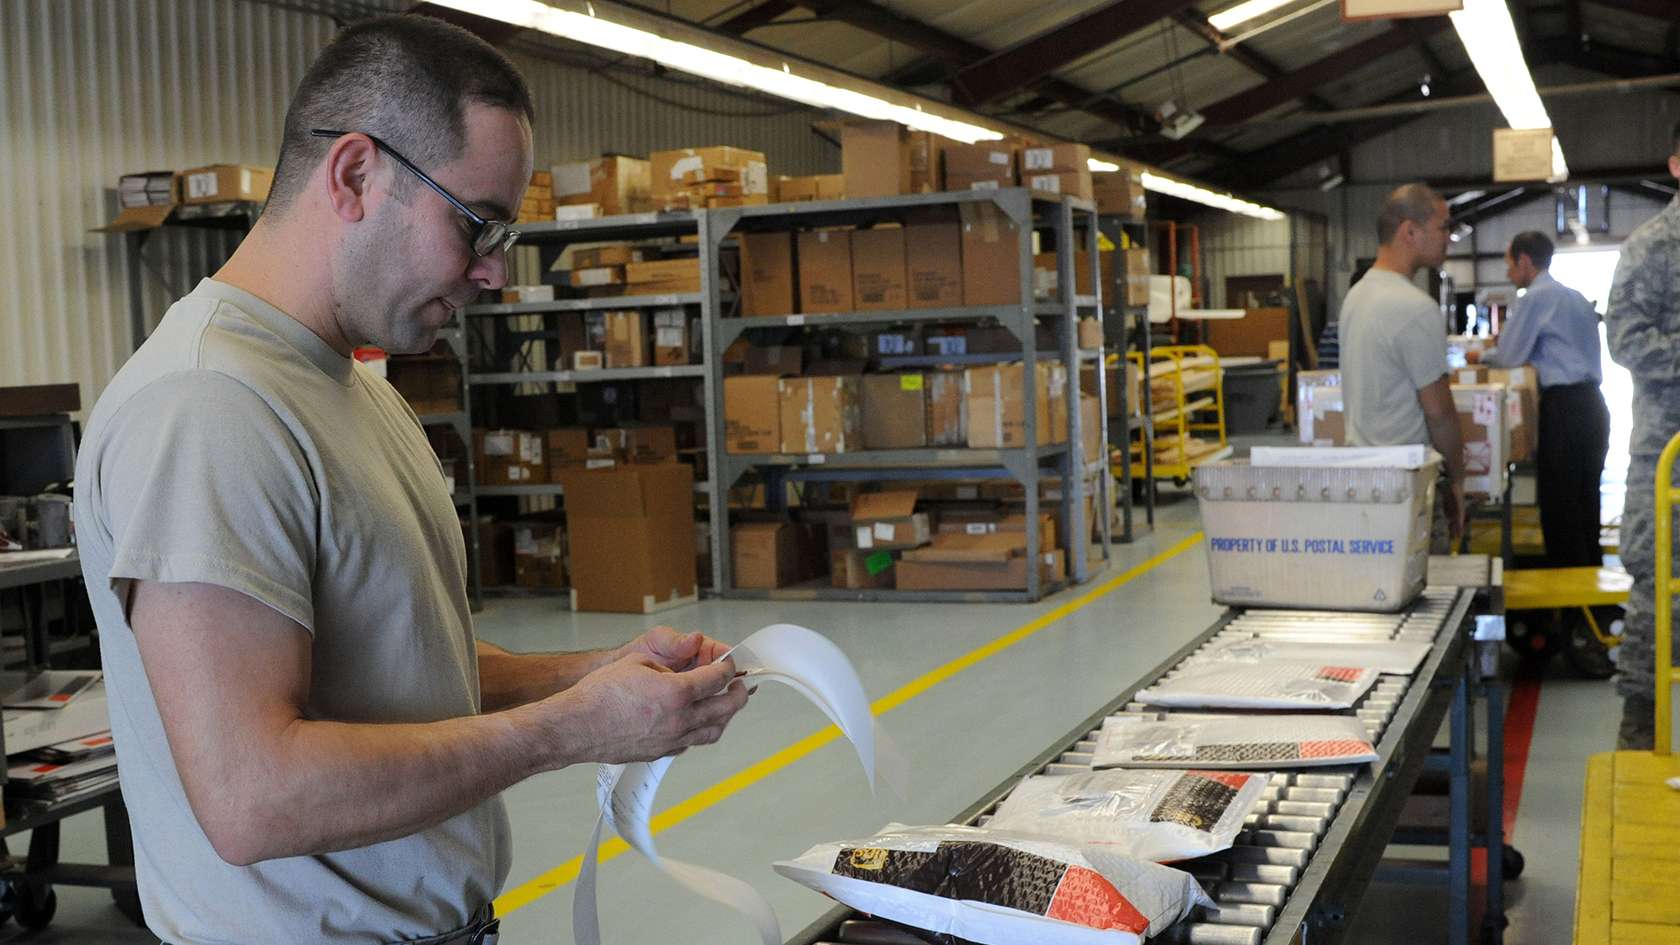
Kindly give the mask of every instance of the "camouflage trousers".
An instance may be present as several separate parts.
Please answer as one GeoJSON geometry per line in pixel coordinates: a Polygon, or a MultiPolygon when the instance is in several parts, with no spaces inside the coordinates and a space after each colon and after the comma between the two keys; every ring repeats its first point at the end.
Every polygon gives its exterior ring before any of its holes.
{"type": "MultiPolygon", "coordinates": [[[[1626,608],[1622,640],[1617,661],[1617,690],[1624,698],[1653,699],[1655,680],[1654,640],[1655,632],[1655,536],[1658,525],[1655,512],[1656,454],[1636,454],[1631,455],[1628,471],[1626,501],[1620,532],[1619,546],[1621,562],[1633,577],[1633,585],[1626,608]]],[[[1677,542],[1670,547],[1680,552],[1680,531],[1670,531],[1677,542]]]]}

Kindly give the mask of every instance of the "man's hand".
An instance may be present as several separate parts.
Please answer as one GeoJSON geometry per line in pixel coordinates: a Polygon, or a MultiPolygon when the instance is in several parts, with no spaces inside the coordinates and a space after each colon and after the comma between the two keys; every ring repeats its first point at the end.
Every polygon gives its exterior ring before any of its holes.
{"type": "Polygon", "coordinates": [[[653,628],[619,648],[616,655],[620,658],[635,655],[646,655],[668,669],[679,672],[712,663],[729,651],[730,647],[699,632],[681,633],[669,627],[662,626],[653,628]]]}
{"type": "MultiPolygon", "coordinates": [[[[680,752],[690,746],[717,742],[732,717],[747,703],[747,692],[741,682],[734,680],[734,661],[707,662],[687,671],[675,671],[653,656],[641,652],[629,654],[590,674],[570,689],[529,708],[542,713],[564,758],[610,763],[649,761],[680,752]]],[[[666,642],[683,638],[669,630],[670,637],[658,636],[666,642]]],[[[698,653],[704,647],[691,645],[690,653],[698,653]]]]}

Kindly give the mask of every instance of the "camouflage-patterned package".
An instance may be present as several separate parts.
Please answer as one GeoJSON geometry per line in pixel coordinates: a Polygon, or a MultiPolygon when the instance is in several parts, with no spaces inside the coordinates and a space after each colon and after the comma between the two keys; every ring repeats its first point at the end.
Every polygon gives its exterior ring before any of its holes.
{"type": "Polygon", "coordinates": [[[864,840],[819,844],[793,860],[773,864],[778,873],[863,912],[942,936],[989,945],[1031,942],[1047,945],[1136,945],[1188,915],[1195,906],[1213,904],[1188,873],[1127,857],[1113,851],[986,829],[952,826],[910,827],[894,824],[864,840]]]}
{"type": "Polygon", "coordinates": [[[1259,709],[1349,709],[1375,682],[1380,672],[1366,667],[1327,665],[1322,663],[1273,660],[1261,663],[1226,662],[1192,664],[1136,693],[1136,701],[1158,706],[1259,709]]]}
{"type": "Polygon", "coordinates": [[[1365,763],[1379,758],[1368,731],[1361,719],[1346,715],[1290,714],[1276,715],[1166,717],[1157,721],[1111,717],[1105,721],[1093,757],[1093,767],[1144,767],[1269,770],[1365,763]]]}
{"type": "Polygon", "coordinates": [[[1161,863],[1194,858],[1230,848],[1249,813],[1260,800],[1269,779],[1267,775],[1199,770],[1115,770],[1060,776],[1032,776],[1024,779],[998,808],[987,828],[1083,843],[1099,844],[1138,859],[1161,863]]]}

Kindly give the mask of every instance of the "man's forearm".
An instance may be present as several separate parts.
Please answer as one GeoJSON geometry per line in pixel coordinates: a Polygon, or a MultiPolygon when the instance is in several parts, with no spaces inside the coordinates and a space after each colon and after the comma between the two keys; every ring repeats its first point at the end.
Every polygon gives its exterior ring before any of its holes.
{"type": "Polygon", "coordinates": [[[616,658],[618,649],[557,653],[515,654],[483,641],[476,641],[482,704],[484,712],[493,712],[535,701],[569,688],[586,675],[616,658]]]}
{"type": "Polygon", "coordinates": [[[1465,475],[1462,438],[1457,415],[1432,416],[1426,413],[1426,420],[1433,448],[1442,455],[1445,471],[1451,482],[1462,483],[1465,475]]]}

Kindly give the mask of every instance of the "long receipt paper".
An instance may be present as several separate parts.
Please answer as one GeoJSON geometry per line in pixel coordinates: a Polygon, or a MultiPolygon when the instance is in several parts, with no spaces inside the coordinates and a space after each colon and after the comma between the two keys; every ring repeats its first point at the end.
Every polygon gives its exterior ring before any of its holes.
{"type": "MultiPolygon", "coordinates": [[[[907,792],[908,767],[873,717],[866,692],[843,652],[826,638],[804,627],[779,623],[758,630],[726,655],[754,686],[769,680],[787,685],[810,700],[845,734],[855,748],[873,792],[880,778],[902,798],[907,792]]],[[[764,945],[781,945],[780,926],[768,902],[750,884],[718,871],[659,855],[653,841],[649,822],[657,789],[673,758],[669,756],[654,761],[599,766],[597,790],[601,811],[584,856],[574,894],[574,938],[577,945],[598,945],[602,942],[597,907],[597,857],[604,824],[610,824],[625,842],[673,879],[696,894],[733,908],[751,921],[764,945]]]]}

